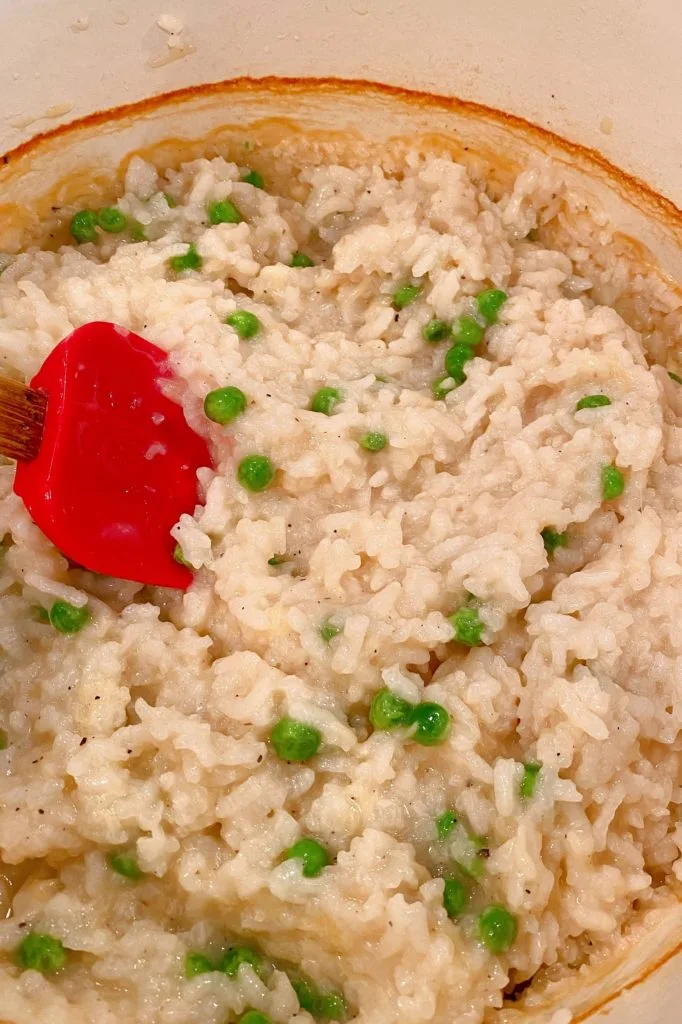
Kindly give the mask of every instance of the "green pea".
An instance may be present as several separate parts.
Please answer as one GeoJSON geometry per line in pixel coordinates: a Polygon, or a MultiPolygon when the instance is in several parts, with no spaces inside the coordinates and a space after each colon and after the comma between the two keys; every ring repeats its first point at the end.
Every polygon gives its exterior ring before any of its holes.
{"type": "Polygon", "coordinates": [[[445,841],[450,835],[456,826],[458,819],[454,811],[447,810],[436,819],[436,826],[437,836],[439,841],[445,841]]]}
{"type": "Polygon", "coordinates": [[[682,377],[676,373],[671,371],[667,371],[670,379],[677,383],[682,385],[682,377]]]}
{"type": "Polygon", "coordinates": [[[50,623],[59,632],[66,635],[74,634],[80,631],[90,620],[91,616],[87,606],[78,608],[63,600],[58,600],[52,606],[49,613],[50,623]]]}
{"type": "Polygon", "coordinates": [[[444,882],[443,905],[449,917],[453,920],[461,914],[466,904],[467,894],[466,889],[463,883],[457,879],[447,878],[444,882]]]}
{"type": "Polygon", "coordinates": [[[476,300],[480,313],[489,324],[493,324],[497,322],[499,311],[507,299],[506,293],[499,289],[485,289],[476,296],[476,300]]]}
{"type": "Polygon", "coordinates": [[[363,436],[360,442],[361,447],[367,451],[375,453],[384,449],[388,444],[388,438],[385,434],[377,432],[370,432],[363,436]]]}
{"type": "Polygon", "coordinates": [[[576,404],[575,411],[579,411],[584,409],[588,409],[604,407],[611,405],[611,400],[605,395],[599,394],[583,396],[576,404]]]}
{"type": "Polygon", "coordinates": [[[176,208],[177,204],[176,200],[171,194],[167,193],[163,193],[165,201],[170,209],[176,208]]]}
{"type": "Polygon", "coordinates": [[[444,400],[448,394],[456,388],[456,383],[447,373],[432,382],[431,387],[433,397],[437,400],[444,400]]]}
{"type": "Polygon", "coordinates": [[[116,207],[102,207],[97,214],[97,223],[103,230],[109,233],[119,233],[123,231],[127,224],[127,217],[116,207]]]}
{"type": "Polygon", "coordinates": [[[346,1003],[342,995],[338,993],[329,993],[321,996],[320,1003],[320,1017],[328,1021],[343,1022],[346,1020],[348,1011],[346,1003]]]}
{"type": "Polygon", "coordinates": [[[454,342],[458,344],[466,344],[474,349],[482,340],[484,331],[478,322],[469,316],[461,316],[454,321],[451,328],[451,334],[454,342]]]}
{"type": "Polygon", "coordinates": [[[65,966],[67,959],[67,952],[60,939],[48,934],[31,932],[20,942],[16,953],[18,965],[25,970],[35,970],[44,973],[54,973],[65,966]]]}
{"type": "Polygon", "coordinates": [[[289,560],[286,554],[274,554],[268,561],[268,565],[275,567],[279,566],[285,563],[289,560]]]}
{"type": "Polygon", "coordinates": [[[337,403],[341,401],[343,397],[342,393],[339,389],[331,387],[321,387],[313,396],[311,400],[310,407],[311,411],[324,414],[330,417],[337,403]]]}
{"type": "Polygon", "coordinates": [[[494,904],[489,906],[483,911],[478,920],[479,936],[490,952],[496,955],[502,954],[508,951],[514,943],[517,933],[517,924],[515,916],[502,906],[494,904]]]}
{"type": "Polygon", "coordinates": [[[267,1014],[254,1010],[249,1010],[239,1018],[238,1024],[272,1024],[272,1020],[267,1014]]]}
{"type": "Polygon", "coordinates": [[[242,176],[242,181],[249,184],[258,189],[264,189],[265,185],[263,177],[255,170],[251,169],[242,176]]]}
{"type": "Polygon", "coordinates": [[[130,881],[138,881],[142,879],[144,875],[137,861],[133,856],[119,852],[112,852],[107,857],[107,862],[110,868],[116,873],[130,881]]]}
{"type": "Polygon", "coordinates": [[[179,564],[193,570],[194,568],[189,561],[186,560],[184,556],[183,550],[180,544],[176,543],[173,553],[174,560],[179,564]]]}
{"type": "Polygon", "coordinates": [[[302,860],[302,873],[305,878],[316,878],[329,863],[329,857],[323,846],[312,838],[302,838],[285,851],[284,860],[297,859],[302,860]]]}
{"type": "Polygon", "coordinates": [[[308,760],[317,754],[322,742],[322,736],[319,730],[307,724],[287,717],[280,719],[271,731],[270,738],[276,753],[283,760],[293,762],[302,762],[308,760]]]}
{"type": "Polygon", "coordinates": [[[237,224],[242,221],[242,217],[236,206],[228,200],[223,200],[210,203],[207,210],[210,223],[213,225],[218,225],[224,223],[237,224]]]}
{"type": "Polygon", "coordinates": [[[290,976],[290,982],[295,993],[298,999],[300,1008],[308,1012],[314,1017],[318,1017],[320,1006],[320,994],[315,985],[309,979],[302,976],[290,976]]]}
{"type": "Polygon", "coordinates": [[[171,269],[177,273],[193,270],[198,270],[201,268],[203,261],[196,249],[194,243],[190,243],[185,254],[177,255],[170,258],[168,262],[171,269]]]}
{"type": "Polygon", "coordinates": [[[551,527],[546,527],[541,532],[541,534],[546,552],[551,557],[557,548],[568,546],[568,535],[567,531],[559,532],[551,527]]]}
{"type": "Polygon", "coordinates": [[[417,285],[404,285],[393,294],[392,305],[395,310],[400,311],[413,302],[417,298],[421,291],[421,286],[417,285]]]}
{"type": "Polygon", "coordinates": [[[328,644],[333,639],[341,633],[343,632],[343,626],[334,622],[328,618],[321,625],[319,629],[319,635],[323,642],[328,644]]]}
{"type": "Polygon", "coordinates": [[[94,211],[88,210],[82,210],[73,215],[70,222],[70,232],[72,236],[78,243],[93,242],[97,239],[97,215],[94,211]]]}
{"type": "Polygon", "coordinates": [[[9,743],[9,738],[7,733],[5,729],[0,729],[0,751],[8,749],[9,743]]]}
{"type": "Polygon", "coordinates": [[[291,267],[300,269],[313,267],[315,264],[311,257],[300,251],[296,251],[292,256],[290,264],[291,267]]]}
{"type": "Polygon", "coordinates": [[[458,343],[449,349],[445,357],[445,369],[448,375],[455,381],[457,385],[461,385],[466,379],[466,375],[464,371],[465,364],[474,358],[474,353],[472,349],[469,345],[458,343]]]}
{"type": "Polygon", "coordinates": [[[378,730],[386,731],[410,725],[412,721],[412,716],[415,709],[412,704],[395,694],[389,688],[381,688],[374,696],[370,707],[369,718],[373,727],[378,730]]]}
{"type": "Polygon", "coordinates": [[[129,223],[131,241],[136,243],[146,241],[147,239],[145,227],[137,220],[131,220],[129,223]]]}
{"type": "Polygon", "coordinates": [[[256,950],[246,946],[235,946],[227,949],[223,954],[217,965],[217,970],[233,978],[238,976],[240,965],[245,964],[250,965],[258,976],[263,979],[267,970],[267,962],[256,950]]]}
{"type": "Polygon", "coordinates": [[[525,799],[531,798],[534,794],[539,774],[541,770],[541,765],[536,762],[529,762],[524,764],[524,770],[519,789],[520,796],[525,799]]]}
{"type": "Polygon", "coordinates": [[[247,398],[241,389],[234,386],[228,386],[210,391],[204,399],[204,412],[207,418],[216,423],[223,425],[229,424],[245,411],[247,404],[247,398]]]}
{"type": "Polygon", "coordinates": [[[485,627],[475,608],[461,607],[447,618],[454,630],[454,639],[458,642],[471,647],[481,645],[481,637],[485,627]]]}
{"type": "Polygon", "coordinates": [[[215,969],[210,960],[204,954],[197,952],[190,952],[186,955],[185,962],[185,974],[186,978],[190,979],[199,975],[211,972],[215,969]]]}
{"type": "Polygon", "coordinates": [[[440,342],[446,338],[450,329],[447,323],[442,320],[434,318],[422,327],[421,331],[423,339],[429,343],[436,343],[440,342]]]}
{"type": "Polygon", "coordinates": [[[460,854],[460,858],[457,862],[458,866],[468,875],[472,878],[478,879],[485,873],[485,855],[482,851],[488,851],[488,842],[485,837],[468,834],[465,829],[466,846],[460,854]]]}
{"type": "Polygon", "coordinates": [[[623,475],[619,469],[613,465],[604,465],[601,470],[601,475],[602,497],[604,501],[609,501],[619,497],[623,494],[625,487],[625,480],[623,475]]]}
{"type": "Polygon", "coordinates": [[[261,329],[261,323],[258,317],[253,313],[247,310],[237,310],[226,318],[225,323],[232,327],[236,332],[240,338],[245,340],[256,336],[261,329]]]}
{"type": "Polygon", "coordinates": [[[273,482],[275,475],[275,470],[268,456],[254,454],[244,457],[239,464],[237,472],[238,481],[244,488],[252,492],[260,492],[268,488],[273,482]]]}
{"type": "Polygon", "coordinates": [[[411,737],[415,742],[425,746],[437,745],[445,741],[449,732],[450,720],[450,715],[442,705],[432,702],[422,702],[412,712],[411,724],[417,726],[411,737]]]}

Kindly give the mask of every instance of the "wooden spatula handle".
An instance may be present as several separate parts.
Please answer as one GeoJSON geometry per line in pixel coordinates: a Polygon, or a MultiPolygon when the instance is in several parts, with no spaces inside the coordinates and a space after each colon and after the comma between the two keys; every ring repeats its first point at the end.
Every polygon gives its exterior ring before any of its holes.
{"type": "Polygon", "coordinates": [[[43,431],[47,400],[43,393],[30,388],[19,381],[5,377],[0,377],[0,454],[19,460],[30,460],[35,458],[38,452],[43,431]]]}

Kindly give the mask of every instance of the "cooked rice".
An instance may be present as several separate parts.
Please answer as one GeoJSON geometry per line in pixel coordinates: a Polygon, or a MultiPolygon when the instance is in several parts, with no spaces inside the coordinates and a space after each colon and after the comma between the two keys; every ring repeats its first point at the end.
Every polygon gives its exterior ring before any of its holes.
{"type": "Polygon", "coordinates": [[[331,165],[299,171],[302,204],[240,182],[243,169],[219,159],[193,162],[159,180],[153,168],[133,159],[119,207],[146,227],[148,243],[107,235],[98,244],[21,254],[0,278],[0,353],[7,367],[30,378],[59,339],[89,320],[113,320],[170,352],[188,419],[215,442],[216,469],[202,474],[206,502],[173,530],[197,576],[187,595],[94,576],[70,566],[33,525],[12,489],[13,466],[0,466],[0,533],[12,537],[0,569],[3,724],[9,736],[0,782],[0,851],[5,867],[0,1014],[13,1024],[223,1024],[253,1006],[280,1024],[305,1024],[286,971],[293,964],[323,989],[343,991],[352,1019],[365,1024],[470,1024],[497,1019],[534,975],[533,990],[621,952],[648,914],[672,900],[682,875],[679,777],[682,715],[682,431],[682,390],[652,358],[664,359],[678,299],[664,283],[647,293],[656,315],[644,338],[601,298],[628,312],[643,278],[610,250],[609,228],[588,216],[549,165],[531,168],[497,201],[450,160],[412,157],[401,176],[331,165]],[[447,346],[424,344],[420,328],[433,316],[448,320],[473,308],[473,295],[493,283],[510,295],[461,385],[440,402],[430,394],[447,346]],[[423,748],[400,732],[371,731],[366,714],[373,695],[383,685],[412,702],[427,698],[448,708],[453,726],[444,745],[423,748]],[[435,819],[449,807],[490,852],[466,913],[451,922],[442,907],[444,871],[468,836],[460,830],[445,851],[435,840],[435,819]],[[276,966],[265,982],[246,964],[234,979],[216,971],[186,980],[183,960],[190,949],[213,955],[236,941],[254,946],[276,966]],[[281,762],[267,740],[283,713],[317,726],[325,739],[320,754],[306,765],[281,762]],[[57,935],[70,952],[66,969],[51,977],[17,968],[14,950],[29,930],[57,935]],[[493,956],[479,940],[474,916],[487,903],[504,903],[518,918],[518,938],[507,955],[493,956]],[[201,412],[205,393],[229,382],[248,394],[249,410],[228,429],[208,423],[201,412]],[[75,636],[62,637],[30,613],[59,597],[91,608],[93,623],[75,636]],[[247,493],[235,480],[235,461],[252,451],[268,454],[278,471],[274,487],[260,494],[247,493]],[[334,861],[315,879],[281,855],[301,835],[317,837],[334,861]],[[473,598],[485,627],[480,648],[455,644],[448,614],[473,598]],[[134,884],[112,873],[105,856],[118,847],[134,851],[146,878],[134,884]],[[237,307],[254,311],[264,326],[257,339],[242,342],[224,320],[237,307]],[[206,203],[229,197],[243,213],[244,223],[207,226],[206,203]],[[338,386],[345,398],[330,417],[309,411],[310,396],[322,385],[338,386]],[[172,275],[167,263],[193,240],[204,262],[200,273],[172,275]],[[615,463],[627,479],[622,499],[604,504],[599,472],[615,463]],[[423,284],[419,297],[399,314],[390,305],[395,288],[415,279],[423,284]],[[524,761],[543,764],[533,799],[519,796],[524,761]],[[386,433],[389,447],[370,455],[357,442],[367,430],[386,433]],[[548,557],[540,531],[568,531],[569,544],[548,557]],[[575,411],[576,400],[599,391],[612,399],[607,408],[575,411]],[[318,628],[330,615],[343,632],[324,644],[318,628]],[[312,270],[288,266],[297,249],[316,259],[312,270]]]}

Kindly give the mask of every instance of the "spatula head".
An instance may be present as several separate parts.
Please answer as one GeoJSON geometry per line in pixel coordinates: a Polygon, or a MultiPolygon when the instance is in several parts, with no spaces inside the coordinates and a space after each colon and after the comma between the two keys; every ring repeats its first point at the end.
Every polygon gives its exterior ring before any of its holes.
{"type": "Polygon", "coordinates": [[[55,347],[30,385],[48,396],[43,437],[36,459],[18,464],[14,489],[23,500],[34,522],[68,558],[94,572],[149,584],[185,589],[191,581],[192,573],[172,557],[175,545],[169,531],[183,513],[191,513],[199,500],[197,470],[212,463],[207,443],[188,426],[181,407],[165,395],[161,386],[172,377],[166,353],[132,332],[111,323],[95,322],[80,327],[55,347]]]}

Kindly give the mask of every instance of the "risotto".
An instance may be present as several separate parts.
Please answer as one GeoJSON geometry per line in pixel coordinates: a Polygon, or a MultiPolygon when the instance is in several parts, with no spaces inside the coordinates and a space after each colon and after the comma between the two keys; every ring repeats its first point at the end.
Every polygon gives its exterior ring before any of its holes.
{"type": "Polygon", "coordinates": [[[682,869],[679,815],[682,706],[682,485],[681,380],[666,368],[678,297],[660,282],[654,325],[628,315],[624,294],[639,277],[610,252],[609,225],[590,219],[587,239],[567,230],[567,203],[581,211],[556,169],[532,166],[501,196],[449,158],[411,156],[400,173],[329,163],[299,170],[288,197],[274,195],[259,171],[217,159],[196,161],[164,175],[135,157],[117,205],[75,215],[70,247],[19,254],[0,278],[0,354],[6,368],[30,379],[56,342],[85,322],[107,319],[136,331],[169,352],[186,418],[211,443],[216,465],[199,473],[204,503],[175,525],[176,557],[192,568],[195,580],[185,594],[94,575],[69,563],[34,526],[13,490],[13,465],[0,465],[1,701],[0,845],[4,918],[0,925],[0,1016],[14,1024],[310,1024],[313,1020],[387,1024],[477,1024],[502,1020],[562,979],[618,955],[675,896],[682,869]]]}

